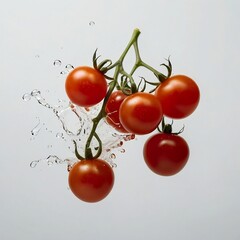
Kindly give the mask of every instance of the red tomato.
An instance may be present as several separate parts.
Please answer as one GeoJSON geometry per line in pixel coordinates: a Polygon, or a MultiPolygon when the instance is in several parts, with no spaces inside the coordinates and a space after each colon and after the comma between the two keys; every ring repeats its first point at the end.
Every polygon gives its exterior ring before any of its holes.
{"type": "Polygon", "coordinates": [[[72,168],[69,173],[69,185],[71,190],[75,195],[77,197],[82,200],[86,202],[96,202],[101,200],[105,198],[109,194],[112,189],[114,182],[114,173],[112,169],[108,163],[102,160],[98,159],[93,159],[89,160],[82,160],[74,164],[72,168]]]}
{"type": "Polygon", "coordinates": [[[164,133],[158,133],[149,138],[146,142],[144,146],[143,153],[145,161],[148,167],[155,173],[160,175],[167,176],[173,175],[179,172],[186,164],[188,160],[189,154],[189,148],[187,142],[181,137],[177,135],[164,133]]]}
{"type": "Polygon", "coordinates": [[[128,133],[128,131],[124,128],[120,122],[119,115],[119,110],[120,106],[123,101],[127,96],[122,91],[118,90],[118,91],[113,92],[110,96],[107,102],[105,109],[107,115],[106,118],[108,124],[115,128],[118,131],[124,133],[128,133]]]}
{"type": "Polygon", "coordinates": [[[103,74],[99,71],[93,68],[86,66],[80,66],[71,71],[67,77],[65,85],[66,92],[70,100],[77,105],[84,107],[89,107],[94,105],[98,103],[105,97],[107,90],[107,83],[105,78],[103,74]]]}
{"type": "Polygon", "coordinates": [[[163,114],[168,117],[177,119],[184,118],[188,116],[195,110],[198,105],[200,97],[200,92],[198,87],[196,83],[190,78],[186,76],[182,75],[177,75],[169,78],[159,85],[155,92],[155,96],[159,99],[162,105],[163,110],[163,114]]]}
{"type": "Polygon", "coordinates": [[[120,121],[124,128],[128,131],[135,134],[147,134],[151,132],[156,129],[162,119],[163,114],[162,113],[162,108],[160,103],[157,98],[153,95],[149,93],[137,92],[127,97],[122,103],[119,110],[120,121]]]}

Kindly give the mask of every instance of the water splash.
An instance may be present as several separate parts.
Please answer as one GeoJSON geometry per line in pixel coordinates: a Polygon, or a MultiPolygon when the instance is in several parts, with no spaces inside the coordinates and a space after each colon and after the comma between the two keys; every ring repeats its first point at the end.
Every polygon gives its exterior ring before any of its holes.
{"type": "Polygon", "coordinates": [[[56,155],[49,155],[45,158],[44,158],[32,161],[30,164],[31,169],[32,168],[35,168],[38,164],[42,162],[42,163],[46,163],[49,166],[51,166],[55,164],[59,165],[60,164],[65,164],[69,167],[73,165],[76,161],[75,159],[62,159],[60,158],[56,155]]]}
{"type": "MultiPolygon", "coordinates": [[[[91,131],[92,125],[92,119],[97,116],[99,112],[101,107],[101,103],[94,106],[90,108],[84,108],[74,105],[73,103],[60,100],[61,105],[53,105],[48,103],[42,95],[38,89],[34,89],[30,94],[26,93],[24,95],[31,99],[35,99],[41,106],[51,110],[57,119],[61,124],[63,132],[57,132],[55,136],[59,139],[63,139],[68,145],[68,149],[74,153],[74,148],[73,139],[77,144],[79,153],[84,156],[85,148],[85,144],[89,135],[91,131]]],[[[112,167],[116,167],[116,165],[113,161],[117,159],[117,154],[126,152],[124,148],[123,149],[124,142],[133,140],[136,136],[133,134],[122,134],[118,133],[102,119],[99,123],[97,130],[97,133],[101,140],[103,148],[102,153],[100,156],[101,159],[105,159],[112,167]]],[[[45,123],[41,124],[39,117],[38,122],[31,132],[33,136],[37,136],[44,124],[45,123]]],[[[59,160],[59,158],[54,155],[50,155],[46,160],[49,165],[53,165],[57,161],[61,162],[65,162],[65,160],[59,160]]],[[[94,154],[96,153],[99,147],[99,143],[94,137],[90,146],[94,154]]],[[[29,166],[34,167],[38,164],[40,160],[35,160],[29,166]]],[[[48,144],[47,147],[52,148],[52,144],[48,144]]],[[[23,98],[24,102],[26,100],[23,98]]],[[[77,161],[75,158],[75,162],[77,161]]]]}

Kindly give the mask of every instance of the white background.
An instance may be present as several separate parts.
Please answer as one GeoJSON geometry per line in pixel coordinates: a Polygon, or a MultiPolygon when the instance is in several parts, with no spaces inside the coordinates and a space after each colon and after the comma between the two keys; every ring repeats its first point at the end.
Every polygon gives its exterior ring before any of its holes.
{"type": "Polygon", "coordinates": [[[107,0],[95,0],[87,1],[79,0],[1,1],[0,18],[0,100],[1,104],[0,145],[0,236],[1,240],[79,239],[90,240],[100,239],[111,240],[130,239],[143,240],[148,239],[181,240],[236,240],[240,239],[240,187],[239,106],[240,98],[239,89],[240,85],[239,54],[240,32],[240,2],[236,0],[182,0],[153,0],[145,1],[123,0],[119,1],[107,0]],[[176,124],[176,129],[184,124],[186,128],[182,135],[189,143],[191,154],[188,164],[182,172],[172,177],[161,177],[154,174],[145,166],[142,155],[142,147],[145,137],[125,145],[126,153],[118,155],[116,162],[118,166],[115,170],[116,178],[114,189],[105,200],[96,204],[88,204],[80,201],[68,190],[66,165],[49,166],[43,164],[33,169],[29,167],[31,161],[45,157],[49,154],[56,154],[61,157],[71,157],[71,152],[64,148],[53,135],[43,131],[36,139],[31,141],[31,130],[38,121],[36,117],[55,123],[51,129],[60,130],[60,126],[49,110],[43,108],[34,101],[25,102],[21,99],[23,94],[37,88],[43,92],[53,102],[59,98],[66,99],[64,88],[64,77],[59,74],[66,64],[79,65],[90,65],[93,51],[97,48],[103,57],[116,60],[125,46],[136,26],[143,32],[139,39],[139,45],[143,60],[157,68],[170,54],[174,73],[185,74],[195,79],[201,89],[201,102],[194,114],[176,124]],[[59,67],[53,67],[54,59],[59,59],[64,63],[59,67]],[[92,20],[95,24],[89,25],[92,20]]]}

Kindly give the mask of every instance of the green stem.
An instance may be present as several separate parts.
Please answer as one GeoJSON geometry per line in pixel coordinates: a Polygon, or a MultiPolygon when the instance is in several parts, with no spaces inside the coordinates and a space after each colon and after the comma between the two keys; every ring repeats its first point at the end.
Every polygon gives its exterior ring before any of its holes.
{"type": "MultiPolygon", "coordinates": [[[[111,69],[115,68],[113,79],[109,85],[109,87],[101,108],[97,116],[93,120],[92,118],[93,125],[85,146],[85,159],[93,159],[99,157],[102,151],[102,143],[96,132],[97,127],[102,118],[106,116],[105,108],[108,100],[110,96],[113,91],[118,86],[118,80],[119,74],[125,75],[129,79],[133,92],[136,92],[137,90],[136,84],[132,76],[136,70],[140,67],[144,67],[146,68],[156,75],[160,82],[164,81],[167,77],[146,63],[142,61],[139,50],[138,45],[138,38],[140,34],[140,29],[135,29],[130,40],[127,45],[120,57],[117,61],[109,66],[105,67],[104,72],[106,72],[111,69]],[[135,53],[136,58],[135,63],[132,69],[129,74],[124,70],[123,66],[123,62],[129,50],[133,45],[135,53]],[[91,148],[91,143],[94,136],[97,140],[99,145],[97,153],[93,156],[91,148]]],[[[103,65],[108,61],[103,61],[102,65],[103,65]]]]}
{"type": "Polygon", "coordinates": [[[105,107],[110,96],[117,84],[117,80],[120,73],[124,71],[122,65],[124,59],[132,45],[136,42],[140,34],[140,33],[139,29],[135,29],[129,42],[125,49],[118,60],[112,65],[107,68],[107,70],[109,70],[115,67],[115,71],[114,73],[113,80],[110,84],[108,91],[105,98],[104,99],[101,109],[98,115],[91,121],[93,121],[93,125],[85,146],[85,158],[87,159],[91,159],[99,157],[102,151],[102,143],[96,132],[97,127],[102,118],[106,116],[105,107]],[[91,147],[90,147],[92,139],[95,136],[98,141],[99,145],[99,149],[96,155],[94,157],[92,154],[91,147]]]}
{"type": "Polygon", "coordinates": [[[157,76],[159,77],[160,82],[162,82],[166,79],[168,78],[163,74],[158,71],[146,63],[142,61],[139,63],[139,65],[144,67],[146,68],[152,72],[157,76]]]}
{"type": "Polygon", "coordinates": [[[133,75],[136,70],[140,67],[141,67],[141,66],[146,68],[155,74],[155,75],[161,77],[158,79],[162,82],[161,78],[162,79],[166,79],[167,77],[163,74],[152,67],[144,62],[142,60],[140,56],[140,52],[138,46],[138,42],[136,41],[135,40],[134,44],[133,44],[136,57],[136,61],[130,73],[130,75],[133,75]]]}

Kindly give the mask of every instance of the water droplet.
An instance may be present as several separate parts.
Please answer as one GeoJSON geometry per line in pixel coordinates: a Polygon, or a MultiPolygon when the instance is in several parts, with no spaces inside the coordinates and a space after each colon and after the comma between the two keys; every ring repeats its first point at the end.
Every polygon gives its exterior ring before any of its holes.
{"type": "Polygon", "coordinates": [[[64,134],[63,136],[63,133],[57,133],[56,136],[58,138],[63,138],[64,134]]]}
{"type": "Polygon", "coordinates": [[[71,103],[69,103],[70,108],[73,110],[75,110],[75,105],[71,103]]]}
{"type": "Polygon", "coordinates": [[[117,167],[117,164],[112,161],[112,159],[107,159],[109,160],[106,160],[111,167],[113,168],[117,167]]]}
{"type": "Polygon", "coordinates": [[[33,97],[40,95],[41,93],[39,90],[35,89],[31,92],[31,96],[35,96],[33,97]]]}
{"type": "Polygon", "coordinates": [[[113,152],[110,156],[111,159],[116,159],[116,156],[113,152]]]}
{"type": "Polygon", "coordinates": [[[72,168],[72,165],[70,164],[68,164],[67,169],[67,170],[69,173],[72,168]]]}
{"type": "Polygon", "coordinates": [[[123,141],[121,141],[116,145],[119,147],[121,147],[123,145],[123,141]]]}
{"type": "Polygon", "coordinates": [[[53,165],[53,161],[52,160],[48,160],[47,162],[48,166],[49,166],[53,165]]]}
{"type": "Polygon", "coordinates": [[[126,135],[124,138],[125,141],[129,141],[135,139],[135,134],[128,134],[130,135],[126,135]]]}
{"type": "Polygon", "coordinates": [[[121,148],[123,149],[120,149],[121,154],[122,153],[125,153],[125,149],[121,148]]]}
{"type": "Polygon", "coordinates": [[[38,119],[39,122],[38,123],[31,131],[31,135],[33,136],[37,136],[42,127],[40,124],[40,120],[38,119]]]}
{"type": "Polygon", "coordinates": [[[39,162],[39,160],[34,160],[36,161],[32,161],[30,164],[30,167],[33,168],[35,168],[39,162]]]}
{"type": "Polygon", "coordinates": [[[35,54],[35,58],[39,58],[41,56],[37,54],[36,56],[35,54]]]}
{"type": "Polygon", "coordinates": [[[22,97],[22,98],[24,101],[28,101],[31,100],[31,94],[27,93],[25,93],[22,97]]]}
{"type": "Polygon", "coordinates": [[[117,166],[117,164],[116,163],[112,163],[112,168],[116,168],[117,166]]]}
{"type": "Polygon", "coordinates": [[[69,71],[70,71],[74,69],[74,67],[70,64],[68,64],[64,67],[69,71]]]}
{"type": "Polygon", "coordinates": [[[62,63],[61,60],[55,60],[53,64],[55,66],[61,66],[62,63]]]}
{"type": "Polygon", "coordinates": [[[95,22],[94,21],[90,21],[89,24],[89,26],[94,26],[95,24],[95,22]]]}
{"type": "Polygon", "coordinates": [[[53,112],[56,113],[54,114],[58,116],[59,112],[57,109],[53,109],[53,112]]]}
{"type": "Polygon", "coordinates": [[[67,74],[69,72],[65,71],[61,71],[60,74],[63,75],[67,74]]]}

